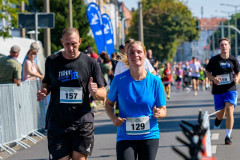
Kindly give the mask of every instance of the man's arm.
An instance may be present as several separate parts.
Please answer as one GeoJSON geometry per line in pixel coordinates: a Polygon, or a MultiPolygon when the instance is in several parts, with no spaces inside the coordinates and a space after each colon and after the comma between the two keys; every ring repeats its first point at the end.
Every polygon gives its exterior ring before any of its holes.
{"type": "Polygon", "coordinates": [[[235,79],[234,77],[234,82],[237,84],[239,81],[240,77],[240,73],[239,71],[236,75],[235,79]]]}
{"type": "Polygon", "coordinates": [[[210,72],[206,70],[206,74],[209,79],[213,81],[216,85],[220,82],[220,79],[216,77],[213,76],[210,72]]]}
{"type": "Polygon", "coordinates": [[[15,79],[14,77],[13,83],[16,83],[19,87],[21,84],[21,80],[19,79],[15,79]]]}
{"type": "Polygon", "coordinates": [[[40,101],[41,101],[46,98],[46,97],[48,93],[47,88],[47,84],[46,83],[42,83],[41,90],[38,90],[37,95],[37,100],[40,101]]]}
{"type": "Polygon", "coordinates": [[[156,60],[154,66],[156,68],[158,68],[159,63],[157,59],[156,60]]]}
{"type": "Polygon", "coordinates": [[[102,100],[106,98],[106,91],[105,87],[102,87],[98,88],[97,83],[93,82],[93,78],[91,76],[90,78],[88,88],[89,92],[94,98],[98,100],[102,100]]]}
{"type": "Polygon", "coordinates": [[[98,100],[102,100],[106,98],[106,88],[104,87],[100,87],[102,88],[98,88],[96,93],[92,94],[91,94],[94,98],[98,100]]]}

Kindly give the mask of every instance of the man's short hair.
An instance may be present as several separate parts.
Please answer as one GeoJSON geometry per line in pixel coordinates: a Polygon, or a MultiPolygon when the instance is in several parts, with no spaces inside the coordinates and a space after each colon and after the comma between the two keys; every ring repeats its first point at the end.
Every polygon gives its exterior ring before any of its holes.
{"type": "Polygon", "coordinates": [[[85,47],[85,53],[89,53],[92,54],[94,52],[92,47],[89,45],[85,47]]]}
{"type": "Polygon", "coordinates": [[[226,41],[230,44],[231,44],[229,39],[227,38],[222,38],[219,40],[219,44],[223,41],[225,40],[226,41]]]}
{"type": "Polygon", "coordinates": [[[62,33],[62,37],[63,39],[64,35],[70,35],[75,32],[76,33],[79,35],[80,38],[80,35],[78,29],[77,29],[73,27],[68,27],[64,29],[62,33]]]}
{"type": "Polygon", "coordinates": [[[32,50],[38,51],[40,47],[39,46],[37,43],[38,42],[33,42],[30,47],[31,51],[32,50]]]}
{"type": "Polygon", "coordinates": [[[119,49],[124,49],[124,45],[122,43],[119,47],[119,49]]]}
{"type": "Polygon", "coordinates": [[[196,59],[196,57],[192,57],[192,59],[196,59]]]}
{"type": "Polygon", "coordinates": [[[20,47],[16,45],[13,45],[10,50],[10,53],[18,53],[20,51],[20,47]]]}

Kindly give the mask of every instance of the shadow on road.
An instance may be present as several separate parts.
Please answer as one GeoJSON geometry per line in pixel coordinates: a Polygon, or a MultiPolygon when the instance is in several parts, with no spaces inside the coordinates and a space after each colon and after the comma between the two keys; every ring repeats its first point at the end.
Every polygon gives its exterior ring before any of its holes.
{"type": "Polygon", "coordinates": [[[94,133],[95,135],[100,134],[110,134],[117,133],[117,127],[116,127],[112,124],[104,124],[106,125],[96,126],[95,125],[95,129],[94,133]]]}

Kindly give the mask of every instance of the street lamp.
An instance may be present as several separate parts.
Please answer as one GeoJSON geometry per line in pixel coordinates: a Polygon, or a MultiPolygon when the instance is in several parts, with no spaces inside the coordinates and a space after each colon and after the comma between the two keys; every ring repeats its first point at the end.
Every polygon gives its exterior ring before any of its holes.
{"type": "MultiPolygon", "coordinates": [[[[240,7],[240,5],[225,4],[221,3],[220,5],[225,6],[234,7],[235,9],[235,26],[237,29],[237,7],[240,7]]],[[[238,55],[238,48],[237,37],[237,33],[235,30],[235,55],[236,59],[238,55]]]]}

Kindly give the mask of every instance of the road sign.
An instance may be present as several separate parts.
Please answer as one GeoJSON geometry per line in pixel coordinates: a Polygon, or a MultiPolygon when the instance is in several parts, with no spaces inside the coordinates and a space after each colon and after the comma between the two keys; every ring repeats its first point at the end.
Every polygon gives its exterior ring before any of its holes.
{"type": "Polygon", "coordinates": [[[18,16],[18,27],[21,28],[35,28],[35,14],[37,14],[38,23],[38,28],[54,28],[55,26],[55,14],[53,13],[19,13],[18,16]]]}

